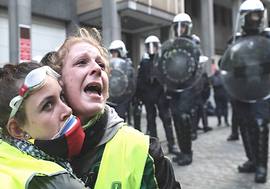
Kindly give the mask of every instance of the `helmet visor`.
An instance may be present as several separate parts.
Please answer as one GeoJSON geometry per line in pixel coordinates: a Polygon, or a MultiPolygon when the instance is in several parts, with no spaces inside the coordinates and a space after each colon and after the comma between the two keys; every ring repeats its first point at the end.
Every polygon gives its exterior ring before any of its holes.
{"type": "Polygon", "coordinates": [[[149,42],[151,43],[147,43],[145,44],[147,52],[148,52],[148,54],[152,55],[158,53],[159,44],[156,42],[149,42]]]}
{"type": "Polygon", "coordinates": [[[192,23],[188,22],[177,22],[174,24],[174,28],[175,36],[178,37],[183,36],[183,35],[187,36],[191,35],[192,23]]]}

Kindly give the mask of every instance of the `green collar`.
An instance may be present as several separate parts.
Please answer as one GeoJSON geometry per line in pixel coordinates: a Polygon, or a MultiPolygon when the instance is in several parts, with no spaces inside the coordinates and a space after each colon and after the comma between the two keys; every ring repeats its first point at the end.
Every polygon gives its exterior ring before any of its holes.
{"type": "Polygon", "coordinates": [[[95,123],[96,123],[96,121],[100,119],[101,115],[105,112],[103,111],[102,111],[98,113],[84,125],[82,126],[84,130],[85,130],[90,127],[95,123]]]}

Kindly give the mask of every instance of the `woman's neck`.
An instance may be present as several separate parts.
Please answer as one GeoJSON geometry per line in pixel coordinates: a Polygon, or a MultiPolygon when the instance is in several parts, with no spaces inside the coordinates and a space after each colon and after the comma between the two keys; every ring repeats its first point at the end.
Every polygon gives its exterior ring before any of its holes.
{"type": "Polygon", "coordinates": [[[92,117],[84,118],[79,118],[81,119],[82,127],[85,129],[89,127],[94,124],[98,119],[99,121],[99,119],[104,112],[105,111],[100,111],[102,112],[99,112],[93,116],[92,117]]]}

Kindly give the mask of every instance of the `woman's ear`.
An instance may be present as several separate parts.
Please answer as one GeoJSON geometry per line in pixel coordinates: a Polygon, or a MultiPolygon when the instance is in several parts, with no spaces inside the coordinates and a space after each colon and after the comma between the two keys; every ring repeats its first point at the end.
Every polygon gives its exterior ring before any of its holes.
{"type": "Polygon", "coordinates": [[[22,130],[22,129],[19,125],[16,119],[14,118],[13,118],[9,119],[9,120],[6,127],[7,127],[7,130],[10,135],[11,136],[18,139],[25,139],[25,136],[26,132],[22,130]]]}

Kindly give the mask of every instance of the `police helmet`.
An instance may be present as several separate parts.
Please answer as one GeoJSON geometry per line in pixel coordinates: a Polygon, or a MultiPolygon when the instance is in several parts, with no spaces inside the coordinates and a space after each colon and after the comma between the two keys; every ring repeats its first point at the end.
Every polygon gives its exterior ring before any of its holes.
{"type": "Polygon", "coordinates": [[[264,7],[263,3],[259,0],[245,0],[240,6],[239,12],[240,16],[240,23],[242,28],[246,33],[255,32],[259,32],[263,30],[264,24],[264,18],[263,20],[264,14],[264,7]]]}
{"type": "Polygon", "coordinates": [[[145,46],[147,51],[150,55],[156,54],[158,52],[160,45],[160,40],[158,39],[159,38],[153,35],[151,35],[146,38],[144,44],[145,42],[145,46]]]}
{"type": "Polygon", "coordinates": [[[111,53],[115,51],[119,53],[120,57],[123,58],[127,57],[127,50],[125,45],[123,41],[119,40],[116,40],[112,41],[109,47],[109,50],[111,53]]]}
{"type": "Polygon", "coordinates": [[[181,13],[177,15],[176,15],[173,20],[174,26],[174,33],[176,37],[179,37],[183,35],[189,36],[191,35],[192,25],[192,21],[189,15],[185,13],[181,13]]]}

